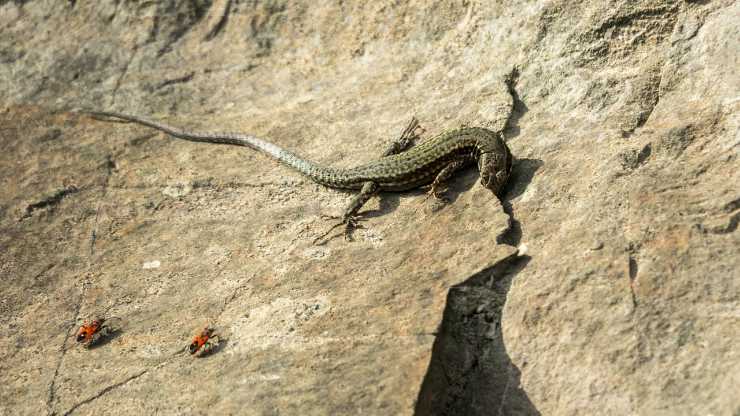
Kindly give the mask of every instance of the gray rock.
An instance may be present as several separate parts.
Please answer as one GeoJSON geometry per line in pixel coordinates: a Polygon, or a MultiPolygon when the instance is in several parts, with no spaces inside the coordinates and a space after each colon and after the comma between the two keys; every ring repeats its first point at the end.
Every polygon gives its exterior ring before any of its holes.
{"type": "Polygon", "coordinates": [[[271,1],[52,2],[0,0],[0,312],[4,325],[0,326],[0,414],[421,414],[449,415],[696,414],[731,415],[740,413],[739,301],[740,143],[738,49],[740,6],[734,1],[531,2],[335,3],[271,1]],[[350,194],[323,188],[249,149],[177,141],[140,126],[94,120],[75,111],[92,108],[133,112],[202,131],[243,131],[259,135],[314,160],[341,167],[373,160],[415,114],[430,135],[465,124],[503,130],[516,161],[509,189],[501,202],[477,184],[477,172],[468,171],[450,183],[451,204],[438,206],[418,192],[384,195],[368,204],[353,243],[336,237],[319,246],[311,242],[333,224],[322,216],[340,213],[350,194]],[[90,350],[76,345],[74,335],[82,320],[100,314],[122,318],[122,332],[90,350]],[[193,335],[212,323],[224,341],[212,355],[197,359],[184,352],[193,335]]]}

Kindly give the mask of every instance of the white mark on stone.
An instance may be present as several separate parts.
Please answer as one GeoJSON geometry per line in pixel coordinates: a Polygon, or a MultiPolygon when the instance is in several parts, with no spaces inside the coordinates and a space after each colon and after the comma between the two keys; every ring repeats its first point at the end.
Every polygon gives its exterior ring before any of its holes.
{"type": "Polygon", "coordinates": [[[520,256],[526,255],[528,251],[528,246],[522,242],[517,249],[518,251],[517,255],[520,256]]]}
{"type": "Polygon", "coordinates": [[[158,260],[154,260],[152,261],[144,262],[143,265],[143,269],[156,269],[160,267],[161,266],[161,262],[158,260]]]}
{"type": "Polygon", "coordinates": [[[192,186],[189,184],[174,184],[166,187],[162,192],[165,195],[174,198],[178,198],[188,194],[192,191],[192,186]]]}
{"type": "Polygon", "coordinates": [[[330,254],[331,250],[325,247],[313,247],[305,250],[304,251],[302,256],[306,258],[318,260],[326,258],[330,254]]]}
{"type": "Polygon", "coordinates": [[[269,381],[275,381],[281,379],[280,375],[274,374],[259,374],[253,375],[242,379],[240,384],[252,384],[260,382],[269,381]]]}

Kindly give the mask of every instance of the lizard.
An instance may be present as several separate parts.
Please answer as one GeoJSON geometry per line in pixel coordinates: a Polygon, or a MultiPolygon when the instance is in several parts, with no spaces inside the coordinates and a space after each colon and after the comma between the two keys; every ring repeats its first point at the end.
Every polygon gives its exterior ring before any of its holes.
{"type": "Polygon", "coordinates": [[[305,159],[270,142],[249,134],[237,133],[205,133],[189,131],[140,116],[110,111],[85,111],[95,118],[113,118],[146,126],[163,132],[173,137],[190,141],[245,146],[264,153],[295,170],[317,183],[331,188],[360,191],[351,200],[340,217],[334,217],[342,220],[335,226],[345,225],[345,237],[349,238],[352,229],[357,226],[357,213],[370,198],[381,191],[400,192],[431,185],[428,194],[438,199],[445,200],[440,190],[456,171],[477,162],[481,185],[491,190],[499,197],[510,175],[512,167],[512,155],[501,133],[480,127],[462,127],[445,132],[415,145],[420,127],[418,120],[414,117],[398,139],[390,144],[379,159],[353,168],[341,169],[324,166],[305,159]]]}

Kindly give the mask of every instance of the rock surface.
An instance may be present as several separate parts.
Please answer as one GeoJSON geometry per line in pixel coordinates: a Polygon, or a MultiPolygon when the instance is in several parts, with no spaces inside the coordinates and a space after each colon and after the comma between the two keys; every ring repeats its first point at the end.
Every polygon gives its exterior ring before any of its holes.
{"type": "Polygon", "coordinates": [[[0,312],[4,320],[0,332],[0,414],[405,414],[468,415],[676,414],[733,415],[740,413],[740,271],[739,75],[740,5],[734,1],[530,2],[313,2],[213,0],[143,2],[0,0],[0,312]],[[448,206],[424,199],[423,191],[384,195],[368,204],[353,243],[336,237],[316,246],[312,241],[332,224],[322,216],[339,213],[351,194],[327,189],[248,149],[177,141],[140,126],[99,121],[75,112],[80,109],[111,109],[146,115],[196,130],[252,132],[312,159],[338,167],[374,159],[414,114],[431,135],[465,124],[503,130],[517,163],[502,202],[477,184],[477,172],[470,170],[451,182],[448,206]],[[98,314],[122,318],[123,330],[102,345],[88,350],[75,345],[74,334],[82,320],[98,314]],[[198,360],[183,352],[193,334],[211,322],[225,339],[216,353],[198,360]]]}

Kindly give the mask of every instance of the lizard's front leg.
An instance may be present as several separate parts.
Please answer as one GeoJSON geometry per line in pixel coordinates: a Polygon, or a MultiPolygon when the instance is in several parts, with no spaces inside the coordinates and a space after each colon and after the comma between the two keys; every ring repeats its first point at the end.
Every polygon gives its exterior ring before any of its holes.
{"type": "Polygon", "coordinates": [[[428,195],[442,201],[447,201],[447,198],[442,193],[443,191],[439,189],[442,188],[447,180],[451,178],[454,173],[468,164],[470,160],[464,159],[456,159],[448,163],[437,175],[430,187],[428,195]]]}

